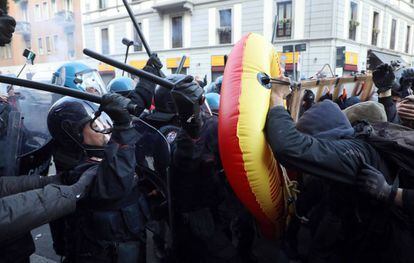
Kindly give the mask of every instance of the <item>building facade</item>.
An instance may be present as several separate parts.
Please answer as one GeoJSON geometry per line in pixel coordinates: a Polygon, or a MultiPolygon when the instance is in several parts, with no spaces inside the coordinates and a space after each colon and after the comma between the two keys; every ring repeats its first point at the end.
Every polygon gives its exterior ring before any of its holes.
{"type": "MultiPolygon", "coordinates": [[[[201,76],[207,75],[209,81],[223,73],[225,57],[229,53],[234,43],[248,32],[263,34],[268,40],[273,42],[287,71],[291,73],[295,65],[301,77],[311,77],[327,63],[338,74],[369,69],[369,62],[376,59],[389,60],[401,60],[411,65],[413,57],[414,7],[411,0],[232,0],[209,1],[203,0],[145,0],[137,1],[131,0],[132,9],[152,50],[158,53],[169,73],[175,71],[181,56],[187,55],[184,72],[201,76]],[[284,46],[299,44],[306,44],[306,51],[294,53],[284,50],[284,46]]],[[[86,47],[115,57],[119,59],[123,59],[126,48],[121,42],[122,38],[126,37],[136,42],[128,60],[131,65],[142,67],[147,56],[122,3],[115,0],[85,0],[83,17],[86,47]]],[[[112,68],[105,65],[95,65],[105,72],[114,72],[112,68]]]]}
{"type": "MultiPolygon", "coordinates": [[[[370,70],[380,63],[399,60],[409,65],[413,64],[414,1],[410,0],[296,0],[290,1],[276,0],[277,31],[274,37],[275,46],[279,51],[283,51],[283,46],[302,43],[306,43],[307,50],[296,55],[296,60],[301,62],[297,65],[302,77],[311,77],[320,70],[324,64],[329,64],[338,75],[355,71],[370,70]]],[[[293,68],[292,53],[283,54],[289,68],[293,68]]],[[[266,17],[270,17],[273,12],[266,8],[267,13],[266,17]]],[[[269,18],[265,28],[270,28],[272,24],[269,18]]],[[[268,0],[268,6],[273,5],[268,0]]]]}
{"type": "MultiPolygon", "coordinates": [[[[159,0],[155,1],[130,1],[132,8],[141,27],[143,33],[153,52],[157,52],[164,65],[164,72],[169,73],[174,73],[183,55],[188,56],[182,72],[202,77],[207,76],[208,80],[214,79],[223,73],[225,60],[224,56],[229,54],[234,44],[245,34],[249,32],[263,33],[264,19],[263,0],[224,0],[218,1],[194,0],[182,1],[159,0]]],[[[86,47],[114,57],[119,60],[123,60],[127,46],[122,44],[122,38],[126,37],[135,41],[136,45],[130,49],[129,64],[142,68],[148,57],[142,46],[124,6],[121,1],[111,0],[85,0],[83,17],[86,47]]],[[[111,74],[113,68],[92,61],[102,72],[111,74]]]]}
{"type": "Polygon", "coordinates": [[[83,46],[82,36],[81,9],[81,4],[79,0],[9,0],[8,3],[9,8],[8,12],[10,16],[14,17],[17,22],[16,29],[11,44],[5,46],[0,48],[0,70],[5,73],[17,74],[18,70],[26,61],[22,54],[25,48],[32,50],[36,54],[35,65],[28,68],[28,73],[39,72],[44,71],[49,73],[54,70],[65,61],[75,60],[83,58],[82,51],[83,46]]]}

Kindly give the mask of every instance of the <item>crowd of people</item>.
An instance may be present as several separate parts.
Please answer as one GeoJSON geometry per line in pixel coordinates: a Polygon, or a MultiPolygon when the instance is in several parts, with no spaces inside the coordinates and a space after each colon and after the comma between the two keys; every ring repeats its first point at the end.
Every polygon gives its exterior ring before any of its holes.
{"type": "MultiPolygon", "coordinates": [[[[11,176],[0,160],[0,262],[28,262],[35,249],[30,231],[46,223],[50,225],[55,253],[62,257],[62,262],[149,262],[147,243],[152,243],[151,251],[158,262],[260,262],[254,251],[254,243],[260,236],[253,216],[239,201],[225,178],[218,146],[218,121],[222,76],[207,86],[207,81],[180,74],[172,74],[164,78],[176,84],[173,90],[143,78],[136,81],[126,77],[115,78],[105,87],[97,71],[81,63],[65,63],[51,76],[53,84],[102,96],[101,105],[75,98],[55,96],[47,115],[47,126],[56,174],[46,176],[38,174],[11,176]]],[[[289,104],[291,88],[287,85],[273,84],[266,126],[267,141],[278,161],[290,171],[295,171],[299,194],[294,202],[295,207],[281,239],[272,249],[279,250],[277,262],[411,262],[414,254],[414,173],[412,160],[414,149],[414,99],[413,95],[414,69],[406,68],[396,79],[393,66],[382,64],[373,73],[373,80],[377,89],[378,101],[360,102],[356,96],[348,98],[345,92],[335,101],[329,92],[317,100],[312,90],[304,90],[299,120],[295,123],[284,105],[289,104]]],[[[7,138],[8,119],[11,112],[19,110],[19,101],[10,93],[0,99],[0,138],[7,138]]],[[[0,46],[10,42],[15,25],[14,19],[0,13],[0,46]]],[[[143,70],[156,76],[162,76],[162,63],[154,53],[148,60],[143,70]]],[[[6,151],[4,144],[0,151],[6,151]]]]}

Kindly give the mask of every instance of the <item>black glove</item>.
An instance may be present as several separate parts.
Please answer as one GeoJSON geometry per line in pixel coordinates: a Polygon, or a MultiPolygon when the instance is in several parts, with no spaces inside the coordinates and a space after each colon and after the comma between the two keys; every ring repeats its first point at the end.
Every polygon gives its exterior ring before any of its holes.
{"type": "Polygon", "coordinates": [[[386,92],[392,88],[395,80],[394,70],[393,70],[392,66],[391,66],[387,64],[380,64],[373,72],[373,81],[378,89],[378,93],[386,92]]]}
{"type": "Polygon", "coordinates": [[[11,42],[13,32],[15,31],[16,23],[16,22],[13,17],[11,17],[6,14],[0,8],[0,46],[3,46],[11,42]]]}
{"type": "Polygon", "coordinates": [[[163,66],[161,62],[156,53],[153,53],[148,60],[145,67],[144,68],[145,71],[149,72],[158,76],[161,76],[161,72],[160,71],[163,66]]]}
{"type": "Polygon", "coordinates": [[[382,173],[373,167],[367,164],[363,164],[363,166],[360,172],[357,177],[357,185],[360,191],[364,193],[368,194],[378,200],[384,202],[392,203],[395,197],[397,189],[388,184],[384,177],[382,173]]]}
{"type": "Polygon", "coordinates": [[[114,128],[120,130],[129,128],[131,124],[131,116],[128,110],[128,106],[132,103],[130,99],[126,98],[119,94],[115,93],[106,94],[102,97],[102,101],[99,110],[107,113],[109,117],[113,120],[114,124],[114,128]]]}
{"type": "Polygon", "coordinates": [[[172,96],[178,112],[181,125],[186,132],[193,138],[197,138],[202,124],[200,113],[200,105],[202,105],[204,101],[204,90],[194,81],[192,76],[188,76],[184,77],[171,92],[172,96]]]}

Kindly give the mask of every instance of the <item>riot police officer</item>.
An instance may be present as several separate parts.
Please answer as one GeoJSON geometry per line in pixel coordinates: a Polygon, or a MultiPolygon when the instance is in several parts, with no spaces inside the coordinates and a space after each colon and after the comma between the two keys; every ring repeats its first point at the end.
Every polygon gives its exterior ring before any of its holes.
{"type": "MultiPolygon", "coordinates": [[[[105,152],[103,147],[98,147],[93,144],[91,145],[83,141],[82,129],[89,126],[85,124],[92,118],[90,115],[92,111],[97,111],[96,107],[93,103],[79,102],[72,102],[67,99],[61,101],[51,109],[48,120],[49,128],[54,131],[55,146],[54,157],[58,171],[70,171],[91,158],[102,158],[105,152]]],[[[72,246],[76,241],[75,239],[80,236],[74,231],[78,228],[79,219],[79,215],[76,213],[57,223],[52,229],[52,233],[54,240],[54,247],[57,254],[67,256],[72,254],[79,256],[78,248],[72,246]]],[[[140,114],[143,110],[151,105],[155,84],[144,79],[142,79],[130,95],[131,100],[136,104],[136,114],[140,114]]],[[[153,56],[148,61],[143,70],[159,75],[160,63],[157,57],[153,56]]],[[[133,235],[142,239],[142,230],[136,225],[134,231],[139,231],[133,235]]],[[[135,246],[142,246],[142,242],[135,238],[135,242],[133,250],[142,251],[135,246]]],[[[128,165],[123,164],[119,169],[135,167],[132,164],[128,165]]],[[[103,142],[107,136],[102,134],[97,141],[103,142]]],[[[108,121],[102,120],[98,126],[102,126],[108,121]]],[[[106,196],[106,193],[99,192],[98,199],[101,195],[106,196]]],[[[134,222],[142,226],[145,222],[134,222]]],[[[99,240],[99,237],[94,236],[93,241],[99,240]]],[[[126,159],[130,160],[135,155],[131,155],[126,159]]],[[[68,260],[75,260],[72,257],[68,260]]],[[[135,207],[135,212],[139,209],[135,207]]],[[[65,81],[71,83],[71,80],[65,81]]],[[[105,237],[111,239],[114,237],[105,237]]],[[[117,233],[121,236],[125,236],[124,235],[117,233]]],[[[129,235],[125,235],[127,239],[129,235]]],[[[119,208],[124,210],[124,207],[119,208]]],[[[100,230],[94,232],[100,232],[100,230]]],[[[136,254],[135,256],[141,256],[136,254]]]]}
{"type": "Polygon", "coordinates": [[[225,184],[219,174],[221,164],[218,152],[217,137],[217,116],[204,115],[200,108],[204,101],[204,91],[198,84],[194,82],[191,76],[187,76],[179,87],[170,92],[176,107],[181,128],[172,145],[173,163],[171,168],[173,185],[172,185],[177,223],[175,240],[177,262],[237,262],[241,260],[237,250],[231,242],[231,236],[227,235],[222,223],[220,204],[224,201],[225,184]]]}

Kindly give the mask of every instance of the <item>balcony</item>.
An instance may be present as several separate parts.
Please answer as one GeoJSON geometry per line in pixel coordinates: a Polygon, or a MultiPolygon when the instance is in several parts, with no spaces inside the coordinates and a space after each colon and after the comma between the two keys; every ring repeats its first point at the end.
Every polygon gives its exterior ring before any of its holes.
{"type": "Polygon", "coordinates": [[[28,0],[14,0],[14,1],[16,4],[27,5],[28,4],[28,0]]]}
{"type": "Polygon", "coordinates": [[[31,24],[29,22],[23,21],[19,21],[16,23],[16,27],[15,32],[22,35],[25,40],[28,39],[30,39],[31,35],[31,24]]]}
{"type": "Polygon", "coordinates": [[[157,1],[156,1],[153,7],[153,9],[154,9],[161,14],[167,13],[182,12],[188,11],[191,13],[194,7],[193,1],[188,0],[186,1],[166,0],[159,0],[157,1]]]}
{"type": "Polygon", "coordinates": [[[55,19],[57,22],[59,24],[64,27],[65,27],[65,32],[73,32],[75,25],[74,13],[71,11],[66,10],[62,10],[56,13],[55,14],[55,19]]]}

